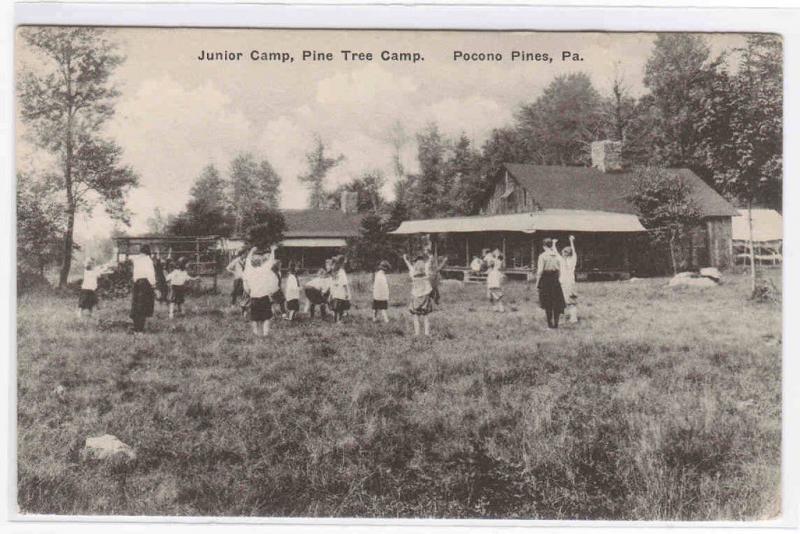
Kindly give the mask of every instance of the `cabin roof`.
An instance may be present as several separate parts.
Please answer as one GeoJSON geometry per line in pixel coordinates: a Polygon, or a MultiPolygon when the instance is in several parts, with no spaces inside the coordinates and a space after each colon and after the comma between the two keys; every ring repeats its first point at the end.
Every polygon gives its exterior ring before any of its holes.
{"type": "MultiPolygon", "coordinates": [[[[542,209],[594,210],[599,211],[636,214],[637,210],[625,197],[632,188],[634,176],[634,172],[620,172],[606,173],[592,167],[553,166],[507,163],[503,166],[533,198],[542,209]]],[[[680,175],[691,188],[693,198],[703,217],[723,217],[739,215],[733,206],[689,169],[666,169],[670,172],[680,175]]]]}
{"type": "Polygon", "coordinates": [[[474,216],[451,217],[403,221],[400,227],[391,233],[397,235],[409,235],[425,233],[460,233],[498,231],[515,231],[529,233],[540,231],[602,232],[617,233],[644,232],[644,228],[634,214],[579,210],[548,209],[540,211],[520,213],[474,216]]]}
{"type": "Polygon", "coordinates": [[[286,238],[313,237],[338,237],[342,238],[355,237],[359,235],[362,215],[345,213],[340,210],[290,209],[282,211],[288,228],[284,234],[286,238]]]}

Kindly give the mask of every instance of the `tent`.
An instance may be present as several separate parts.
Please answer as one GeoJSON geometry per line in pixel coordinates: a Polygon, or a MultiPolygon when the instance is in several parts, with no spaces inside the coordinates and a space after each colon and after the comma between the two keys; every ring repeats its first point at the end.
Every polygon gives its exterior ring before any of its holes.
{"type": "MultiPolygon", "coordinates": [[[[775,210],[765,209],[752,209],[753,254],[756,263],[774,265],[782,263],[782,230],[783,226],[782,215],[775,210]]],[[[739,210],[739,216],[732,217],[732,235],[734,254],[734,260],[738,263],[748,264],[750,253],[749,249],[750,229],[747,210],[739,210]]]]}

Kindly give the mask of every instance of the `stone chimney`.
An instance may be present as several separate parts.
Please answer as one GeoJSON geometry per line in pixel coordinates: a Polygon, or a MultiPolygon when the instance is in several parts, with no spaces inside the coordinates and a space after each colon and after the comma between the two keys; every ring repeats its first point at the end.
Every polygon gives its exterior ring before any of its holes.
{"type": "Polygon", "coordinates": [[[340,203],[342,213],[352,214],[357,213],[358,209],[358,192],[342,191],[340,203]]]}
{"type": "Polygon", "coordinates": [[[618,172],[623,170],[622,151],[622,143],[618,141],[603,140],[591,143],[591,153],[592,167],[596,168],[605,173],[612,172],[618,172]]]}

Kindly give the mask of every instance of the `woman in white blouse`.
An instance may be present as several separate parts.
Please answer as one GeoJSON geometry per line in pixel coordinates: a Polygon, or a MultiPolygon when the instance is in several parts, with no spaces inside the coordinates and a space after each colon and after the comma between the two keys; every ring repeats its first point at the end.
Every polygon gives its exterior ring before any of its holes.
{"type": "Polygon", "coordinates": [[[132,265],[132,283],[133,281],[131,311],[130,315],[134,324],[134,332],[139,333],[144,331],[146,319],[153,316],[155,297],[154,288],[156,284],[155,268],[150,255],[150,247],[146,244],[141,246],[140,253],[131,257],[132,265]]]}

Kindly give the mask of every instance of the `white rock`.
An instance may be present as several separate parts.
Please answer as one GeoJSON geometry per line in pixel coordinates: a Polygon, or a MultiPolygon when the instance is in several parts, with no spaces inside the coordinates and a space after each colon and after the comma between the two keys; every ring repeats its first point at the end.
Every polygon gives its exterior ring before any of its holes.
{"type": "Polygon", "coordinates": [[[136,453],[130,446],[124,443],[115,436],[108,434],[97,437],[90,437],[86,438],[85,448],[82,451],[82,457],[86,460],[91,459],[104,460],[112,458],[119,455],[122,459],[133,460],[136,458],[136,453]]]}
{"type": "Polygon", "coordinates": [[[710,267],[700,269],[700,275],[718,281],[722,278],[721,272],[716,268],[710,267]]]}
{"type": "Polygon", "coordinates": [[[629,282],[633,283],[634,282],[638,282],[642,280],[641,278],[633,277],[632,276],[629,280],[629,282]]]}
{"type": "Polygon", "coordinates": [[[696,275],[692,277],[677,275],[671,279],[668,285],[671,287],[687,286],[685,287],[716,287],[717,283],[712,279],[696,275]]]}

